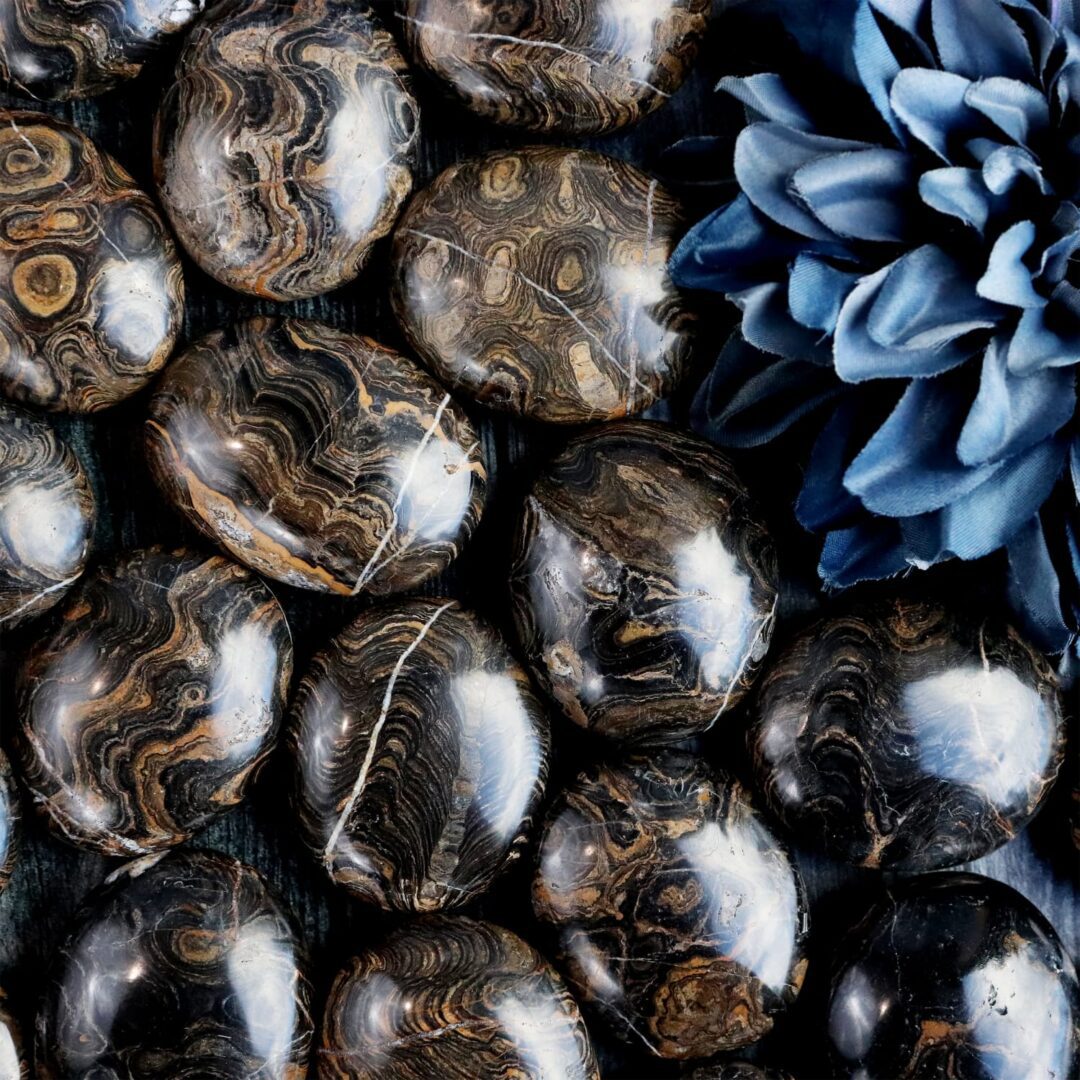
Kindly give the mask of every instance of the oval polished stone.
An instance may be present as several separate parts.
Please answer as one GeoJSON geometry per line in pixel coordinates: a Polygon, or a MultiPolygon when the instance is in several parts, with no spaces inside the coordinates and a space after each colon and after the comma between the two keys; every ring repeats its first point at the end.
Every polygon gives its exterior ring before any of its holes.
{"type": "Polygon", "coordinates": [[[759,688],[756,723],[749,737],[758,782],[774,810],[807,842],[857,865],[907,871],[938,868],[977,859],[1012,838],[1034,815],[1054,781],[1063,758],[1065,729],[1055,676],[1046,661],[1011,628],[927,601],[897,597],[864,601],[825,618],[801,634],[772,663],[759,688]]]}
{"type": "Polygon", "coordinates": [[[378,25],[367,6],[348,0],[252,0],[242,5],[218,4],[194,28],[179,59],[176,82],[167,90],[155,123],[155,174],[163,203],[182,245],[204,271],[229,288],[279,301],[319,295],[353,280],[365,264],[374,241],[387,234],[412,187],[418,140],[418,108],[410,90],[406,66],[390,34],[378,25]]]}
{"type": "Polygon", "coordinates": [[[305,958],[290,915],[270,892],[259,872],[221,853],[188,850],[130,862],[110,876],[85,907],[76,930],[62,946],[38,1016],[35,1055],[41,1080],[101,1080],[105,1078],[231,1080],[245,1076],[268,1080],[304,1080],[313,1032],[305,958]]]}
{"type": "Polygon", "coordinates": [[[53,829],[74,843],[110,855],[147,854],[180,843],[216,815],[240,802],[277,739],[292,669],[292,643],[283,612],[266,586],[248,571],[220,557],[154,548],[127,555],[88,578],[64,607],[59,628],[32,648],[19,675],[19,721],[15,733],[23,777],[53,829]]]}
{"type": "Polygon", "coordinates": [[[451,166],[411,202],[395,233],[392,254],[393,301],[396,314],[413,347],[443,382],[487,405],[547,422],[580,423],[623,417],[644,410],[674,387],[688,367],[696,319],[665,269],[680,230],[680,207],[656,182],[627,163],[584,150],[536,147],[501,151],[451,166]]]}
{"type": "Polygon", "coordinates": [[[184,288],[180,260],[155,206],[119,164],[74,127],[41,113],[0,112],[0,394],[53,411],[92,412],[107,408],[141,390],[165,364],[174,345],[183,316],[184,288]]]}
{"type": "Polygon", "coordinates": [[[47,424],[28,413],[0,402],[0,631],[7,630],[52,608],[61,600],[85,569],[96,517],[96,504],[89,480],[78,458],[47,424]]]}
{"type": "Polygon", "coordinates": [[[671,743],[709,728],[744,696],[769,645],[777,596],[778,573],[773,545],[727,460],[702,440],[659,424],[638,421],[603,426],[574,439],[540,479],[527,500],[518,532],[511,586],[518,634],[534,672],[575,723],[616,739],[671,743]]]}
{"type": "MultiPolygon", "coordinates": [[[[0,893],[9,882],[14,869],[19,847],[21,828],[21,810],[18,791],[8,759],[0,750],[0,893]]],[[[0,1077],[6,1075],[0,1069],[0,1077]]],[[[0,1061],[4,1057],[0,1051],[0,1061]]]]}
{"type": "Polygon", "coordinates": [[[291,731],[298,772],[298,813],[307,844],[331,877],[361,899],[389,909],[427,911],[457,907],[475,898],[521,853],[546,779],[550,739],[547,717],[527,678],[494,628],[453,601],[427,598],[401,601],[367,610],[316,656],[298,691],[291,731]]]}
{"type": "Polygon", "coordinates": [[[30,1068],[19,1026],[9,1010],[6,995],[0,989],[0,1076],[6,1080],[30,1080],[31,1075],[30,1068]]]}
{"type": "Polygon", "coordinates": [[[205,6],[207,0],[140,0],[136,3],[87,4],[82,0],[5,0],[0,6],[0,80],[35,98],[66,100],[97,95],[139,74],[144,66],[168,41],[194,21],[205,6]]]}
{"type": "Polygon", "coordinates": [[[487,484],[478,435],[463,411],[425,372],[408,359],[370,340],[309,321],[257,318],[211,334],[188,349],[161,381],[150,404],[147,432],[150,466],[165,495],[203,532],[238,560],[289,585],[349,595],[364,591],[380,595],[410,589],[441,572],[456,557],[480,518],[487,484]]]}
{"type": "Polygon", "coordinates": [[[906,1079],[947,1077],[957,1080],[1074,1080],[1080,1073],[1080,989],[1073,963],[1048,922],[1023,896],[1001,883],[970,874],[942,873],[895,883],[885,901],[874,907],[855,931],[844,938],[830,992],[826,1035],[844,1075],[906,1079]]]}
{"type": "Polygon", "coordinates": [[[753,1043],[773,1028],[775,1018],[796,998],[804,978],[807,916],[801,879],[787,854],[753,809],[738,782],[714,772],[697,756],[676,750],[590,767],[572,783],[551,809],[540,845],[532,898],[537,916],[557,929],[561,965],[582,1000],[591,1004],[617,1034],[666,1059],[704,1058],[753,1043]]]}
{"type": "Polygon", "coordinates": [[[602,0],[535,0],[529,3],[489,3],[455,0],[405,0],[402,15],[412,58],[441,80],[457,99],[484,118],[537,131],[581,135],[608,132],[634,122],[662,105],[684,82],[698,50],[710,6],[709,0],[641,0],[617,4],[602,0]]]}
{"type": "Polygon", "coordinates": [[[557,974],[531,946],[509,931],[495,925],[461,917],[428,916],[399,928],[384,942],[355,958],[336,978],[329,992],[317,1057],[319,1077],[355,1080],[500,1080],[520,1077],[532,1080],[600,1080],[597,1065],[578,1007],[557,974]]]}

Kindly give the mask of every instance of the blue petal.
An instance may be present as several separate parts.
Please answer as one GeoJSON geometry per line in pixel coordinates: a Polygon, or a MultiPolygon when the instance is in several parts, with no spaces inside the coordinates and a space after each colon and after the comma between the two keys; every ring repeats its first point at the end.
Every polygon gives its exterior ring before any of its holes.
{"type": "Polygon", "coordinates": [[[960,167],[947,167],[927,171],[920,178],[919,193],[925,203],[939,212],[959,219],[974,228],[981,234],[985,228],[991,209],[991,196],[978,170],[960,167]]]}
{"type": "Polygon", "coordinates": [[[1000,5],[992,0],[932,0],[931,10],[934,39],[943,67],[972,79],[1001,75],[1030,80],[1034,75],[1029,48],[1019,27],[1000,5]]]}
{"type": "Polygon", "coordinates": [[[987,271],[975,286],[980,296],[1013,307],[1029,308],[1045,306],[1047,301],[1034,288],[1032,272],[1022,260],[1035,241],[1036,227],[1032,221],[1022,221],[1016,223],[999,236],[990,254],[987,271]]]}
{"type": "Polygon", "coordinates": [[[854,58],[859,78],[877,109],[901,144],[905,144],[906,134],[890,104],[890,87],[901,68],[879,27],[868,0],[861,0],[855,16],[854,34],[854,58]]]}
{"type": "Polygon", "coordinates": [[[953,73],[923,68],[906,68],[897,76],[892,85],[890,99],[893,109],[913,135],[945,161],[950,161],[949,146],[951,136],[963,136],[970,130],[975,117],[965,101],[965,95],[971,84],[969,80],[953,73]]]}
{"type": "Polygon", "coordinates": [[[752,122],[763,120],[777,121],[790,127],[809,132],[814,128],[813,122],[798,100],[791,94],[780,75],[773,73],[762,73],[743,78],[728,76],[721,79],[715,88],[721,92],[726,92],[744,105],[752,122]]]}
{"type": "Polygon", "coordinates": [[[1027,628],[1044,648],[1060,652],[1068,644],[1069,632],[1062,616],[1061,593],[1058,575],[1047,545],[1040,517],[1036,514],[1014,534],[1008,545],[1008,558],[1010,570],[1009,591],[1013,606],[1026,614],[1027,628]]]}
{"type": "Polygon", "coordinates": [[[827,367],[831,360],[831,351],[824,335],[795,321],[787,307],[786,286],[779,283],[769,283],[753,287],[743,292],[731,294],[730,299],[738,305],[743,312],[742,329],[743,336],[751,345],[765,352],[793,359],[808,360],[827,367]]]}
{"type": "Polygon", "coordinates": [[[913,37],[918,36],[918,27],[924,11],[928,4],[929,0],[871,0],[873,7],[887,17],[896,25],[907,31],[913,37]]]}
{"type": "Polygon", "coordinates": [[[1009,346],[1007,360],[1009,371],[1018,376],[1028,375],[1041,369],[1070,366],[1080,363],[1080,336],[1063,337],[1047,324],[1046,319],[1049,308],[1031,308],[1024,311],[1019,321],[1009,346]]]}
{"type": "MultiPolygon", "coordinates": [[[[1014,146],[997,146],[990,140],[982,140],[988,152],[981,158],[984,181],[992,193],[999,195],[1006,194],[1020,179],[1027,179],[1034,183],[1041,193],[1046,194],[1049,190],[1049,186],[1043,174],[1041,166],[1031,153],[1023,148],[1014,146]]],[[[969,149],[975,150],[969,142],[969,149]]]]}
{"type": "MultiPolygon", "coordinates": [[[[1080,435],[1077,435],[1072,442],[1070,449],[1070,473],[1076,495],[1080,498],[1080,435]]],[[[1080,576],[1080,568],[1078,568],[1078,576],[1080,576]]]]}
{"type": "Polygon", "coordinates": [[[1080,211],[1073,204],[1064,202],[1059,205],[1052,222],[1054,229],[1059,232],[1059,238],[1048,246],[1041,260],[1040,275],[1054,283],[1062,281],[1067,275],[1070,263],[1074,255],[1080,247],[1080,211]]]}
{"type": "Polygon", "coordinates": [[[857,282],[859,275],[837,269],[829,263],[810,254],[800,254],[796,259],[790,273],[788,284],[788,306],[793,317],[805,326],[829,334],[835,331],[837,320],[842,304],[857,282]]]}
{"type": "Polygon", "coordinates": [[[1028,145],[1032,137],[1042,134],[1050,125],[1049,105],[1045,97],[1027,83],[1001,77],[992,77],[981,80],[970,85],[965,95],[965,102],[972,108],[986,116],[1008,135],[1022,145],[1028,145]]]}
{"type": "Polygon", "coordinates": [[[795,508],[797,520],[807,530],[816,532],[843,526],[862,513],[862,503],[843,486],[843,477],[848,465],[857,452],[856,426],[862,405],[857,399],[849,398],[838,406],[819,434],[811,453],[795,508]]]}
{"type": "Polygon", "coordinates": [[[909,568],[900,531],[896,523],[887,519],[869,518],[857,526],[828,533],[823,546],[818,573],[827,585],[838,588],[846,588],[864,581],[885,579],[901,573],[909,568]]]}

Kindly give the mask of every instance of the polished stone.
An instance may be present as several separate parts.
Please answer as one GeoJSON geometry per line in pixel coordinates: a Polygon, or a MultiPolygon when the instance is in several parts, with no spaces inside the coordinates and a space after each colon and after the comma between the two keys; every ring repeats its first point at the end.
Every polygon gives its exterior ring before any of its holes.
{"type": "Polygon", "coordinates": [[[578,423],[616,418],[643,411],[675,385],[687,369],[696,319],[668,277],[666,265],[680,230],[680,209],[663,188],[630,164],[587,151],[534,147],[497,152],[451,166],[411,202],[395,232],[391,268],[395,312],[412,346],[446,385],[490,406],[546,422],[578,423]]]}
{"type": "Polygon", "coordinates": [[[745,1062],[725,1062],[720,1064],[716,1064],[700,1067],[689,1074],[688,1080],[793,1080],[791,1074],[771,1068],[745,1062]]]}
{"type": "Polygon", "coordinates": [[[307,844],[330,877],[361,899],[391,910],[424,911],[453,908],[474,900],[523,850],[547,774],[550,737],[547,717],[526,676],[494,628],[453,601],[426,598],[400,601],[367,610],[315,657],[299,688],[290,732],[299,779],[298,813],[307,844]]]}
{"type": "Polygon", "coordinates": [[[150,405],[146,436],[151,468],[165,495],[204,533],[234,557],[269,577],[295,586],[348,595],[364,592],[380,595],[414,588],[442,571],[457,556],[481,516],[487,482],[477,432],[450,395],[412,361],[370,340],[313,322],[258,317],[206,337],[186,350],[159,384],[150,405]]]}
{"type": "Polygon", "coordinates": [[[11,1013],[6,995],[0,989],[0,1076],[5,1080],[31,1080],[30,1064],[20,1027],[11,1013]]]}
{"type": "MultiPolygon", "coordinates": [[[[14,870],[20,843],[21,827],[21,809],[18,790],[9,762],[2,750],[0,750],[0,893],[8,883],[14,870]]],[[[0,1070],[0,1078],[4,1074],[0,1070]]]]}

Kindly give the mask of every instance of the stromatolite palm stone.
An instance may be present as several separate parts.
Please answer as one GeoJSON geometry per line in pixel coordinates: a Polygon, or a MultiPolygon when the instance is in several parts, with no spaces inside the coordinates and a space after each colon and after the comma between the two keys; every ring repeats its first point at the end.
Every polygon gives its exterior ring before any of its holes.
{"type": "Polygon", "coordinates": [[[173,36],[190,24],[206,6],[206,0],[131,0],[127,2],[86,4],[85,0],[5,0],[0,6],[0,80],[33,97],[64,100],[98,95],[135,76],[173,36]]]}
{"type": "MultiPolygon", "coordinates": [[[[19,797],[11,767],[6,756],[0,750],[0,893],[8,883],[14,869],[19,844],[21,815],[19,797]]],[[[0,1077],[5,1075],[0,1069],[0,1077]]]]}
{"type": "Polygon", "coordinates": [[[9,1010],[6,995],[0,989],[0,1076],[6,1080],[30,1080],[30,1066],[26,1055],[19,1025],[9,1010]]]}
{"type": "Polygon", "coordinates": [[[429,916],[396,930],[386,941],[355,958],[336,978],[329,993],[316,1060],[320,1077],[332,1080],[483,1080],[524,1077],[534,1080],[599,1080],[599,1072],[578,1007],[558,976],[535,950],[516,935],[496,925],[460,917],[429,916]]]}
{"type": "Polygon", "coordinates": [[[762,681],[750,743],[758,780],[774,810],[806,841],[839,858],[865,866],[908,871],[940,868],[978,858],[1009,840],[1036,812],[1057,774],[1064,752],[1064,722],[1055,678],[1047,662],[1012,629],[983,618],[911,598],[870,599],[827,617],[798,636],[775,660],[762,681]]]}
{"type": "Polygon", "coordinates": [[[689,1074],[689,1080],[792,1080],[790,1074],[771,1068],[745,1062],[725,1062],[698,1068],[689,1074]]]}
{"type": "Polygon", "coordinates": [[[561,965],[573,985],[619,1035],[666,1059],[702,1058],[750,1044],[772,1029],[776,1017],[796,998],[805,974],[806,911],[800,877],[789,856],[758,817],[740,784],[711,770],[697,755],[673,750],[592,767],[578,777],[553,806],[541,840],[533,896],[535,913],[557,931],[561,965]]]}
{"type": "Polygon", "coordinates": [[[480,0],[404,0],[402,16],[412,57],[439,78],[463,104],[490,120],[540,131],[579,135],[604,133],[630,124],[659,107],[681,86],[695,58],[710,6],[709,0],[547,0],[491,2],[480,0]]]}
{"type": "Polygon", "coordinates": [[[449,909],[471,901],[520,853],[547,775],[549,722],[524,673],[492,626],[450,600],[415,599],[377,607],[360,616],[317,657],[302,682],[294,708],[294,748],[299,771],[299,816],[308,845],[332,878],[360,898],[389,909],[422,910],[449,909]]]}
{"type": "Polygon", "coordinates": [[[398,318],[412,345],[445,384],[485,404],[545,421],[575,423],[610,419],[641,412],[673,387],[688,366],[695,319],[668,276],[666,266],[680,228],[680,208],[661,186],[630,164],[587,151],[537,147],[502,151],[451,166],[410,203],[395,233],[392,257],[393,301],[398,318]]]}
{"type": "Polygon", "coordinates": [[[1001,883],[969,874],[939,873],[898,883],[845,940],[832,982],[827,1024],[828,1039],[837,1060],[838,1075],[916,1080],[933,1077],[978,1080],[1075,1080],[1080,1073],[1080,989],[1073,963],[1048,922],[1023,896],[1001,883]]]}
{"type": "Polygon", "coordinates": [[[23,775],[38,805],[58,833],[78,844],[117,857],[158,851],[185,840],[212,817],[239,802],[276,741],[291,673],[293,647],[283,612],[265,585],[250,572],[218,556],[151,549],[128,555],[86,579],[66,605],[58,628],[31,648],[19,678],[19,721],[15,733],[23,775]]]}
{"type": "Polygon", "coordinates": [[[62,598],[85,569],[96,515],[96,504],[88,478],[78,458],[48,425],[28,413],[0,402],[0,632],[51,609],[62,598]]]}
{"type": "Polygon", "coordinates": [[[233,289],[282,301],[321,294],[351,281],[363,267],[374,241],[388,233],[411,186],[418,139],[418,112],[404,62],[390,34],[377,24],[366,4],[355,0],[252,0],[243,4],[218,4],[193,30],[180,57],[176,80],[166,93],[155,125],[155,173],[163,202],[182,245],[205,272],[233,289]]]}
{"type": "Polygon", "coordinates": [[[575,723],[622,741],[673,742],[710,727],[744,696],[767,649],[772,631],[778,574],[773,546],[727,459],[699,439],[659,424],[638,421],[604,426],[576,438],[548,469],[528,497],[517,537],[511,585],[520,639],[533,670],[575,723]]]}
{"type": "Polygon", "coordinates": [[[239,560],[270,577],[297,586],[346,595],[366,592],[380,595],[411,588],[438,574],[457,556],[479,519],[487,487],[478,434],[451,397],[413,362],[370,340],[309,321],[258,318],[210,335],[187,350],[159,384],[150,406],[147,433],[151,469],[166,495],[203,532],[239,560]]]}
{"type": "Polygon", "coordinates": [[[41,1080],[102,1080],[106,1077],[145,1080],[170,1078],[304,1080],[313,1033],[305,957],[289,914],[269,891],[260,873],[236,860],[213,852],[186,851],[134,861],[115,872],[85,907],[76,929],[60,950],[37,1021],[35,1055],[41,1080]]]}
{"type": "Polygon", "coordinates": [[[78,412],[103,410],[142,389],[165,364],[177,336],[183,313],[184,290],[180,260],[155,206],[119,164],[71,125],[40,113],[0,112],[0,394],[47,409],[78,412]]]}

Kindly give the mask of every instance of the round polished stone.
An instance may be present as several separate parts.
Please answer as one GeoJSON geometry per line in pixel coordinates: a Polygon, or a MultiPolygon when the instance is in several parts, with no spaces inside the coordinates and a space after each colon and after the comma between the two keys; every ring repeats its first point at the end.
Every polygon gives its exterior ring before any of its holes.
{"type": "Polygon", "coordinates": [[[538,1080],[600,1080],[597,1065],[578,1007],[557,974],[529,944],[502,927],[461,917],[428,916],[397,929],[386,941],[355,958],[336,978],[329,992],[316,1059],[320,1076],[329,1080],[497,1080],[520,1077],[538,1080]]]}
{"type": "Polygon", "coordinates": [[[147,62],[200,14],[207,0],[140,0],[136,3],[98,3],[91,5],[81,0],[5,0],[0,6],[0,81],[34,98],[65,100],[97,95],[139,74],[147,62]]]}
{"type": "Polygon", "coordinates": [[[790,1074],[771,1068],[745,1062],[725,1062],[701,1067],[689,1073],[689,1080],[793,1080],[790,1074]]]}
{"type": "Polygon", "coordinates": [[[31,1075],[29,1063],[19,1025],[15,1020],[8,1007],[8,1000],[4,992],[0,989],[0,1076],[7,1080],[30,1080],[31,1075]]]}
{"type": "Polygon", "coordinates": [[[853,933],[846,936],[831,984],[827,1023],[828,1040],[844,1075],[912,1080],[944,1076],[956,1080],[1074,1080],[1080,1072],[1080,989],[1073,963],[1048,922],[1023,896],[999,882],[971,874],[939,873],[896,883],[853,933]]]}
{"type": "Polygon", "coordinates": [[[0,630],[7,630],[50,609],[64,597],[86,566],[96,515],[96,503],[88,478],[78,458],[47,424],[28,413],[0,402],[0,630]]]}
{"type": "Polygon", "coordinates": [[[751,807],[745,790],[735,781],[714,772],[697,755],[673,750],[590,767],[572,783],[553,806],[542,836],[533,891],[535,914],[557,930],[560,962],[574,988],[618,1034],[667,1059],[699,1058],[742,1047],[764,1036],[799,992],[806,970],[804,951],[807,917],[801,881],[788,855],[751,807]]]}
{"type": "Polygon", "coordinates": [[[680,207],[656,182],[627,163],[584,150],[536,147],[501,151],[451,166],[410,203],[395,233],[392,254],[393,302],[399,321],[416,351],[445,383],[487,405],[543,421],[577,423],[617,418],[640,412],[671,390],[688,368],[695,318],[667,275],[666,265],[680,231],[680,207]]]}
{"type": "Polygon", "coordinates": [[[413,599],[369,609],[341,633],[313,661],[299,688],[291,731],[299,776],[298,812],[307,845],[333,879],[361,899],[389,909],[424,911],[453,908],[475,899],[522,851],[546,779],[550,736],[545,710],[497,632],[479,617],[446,599],[413,599]]]}
{"type": "Polygon", "coordinates": [[[602,426],[575,439],[547,470],[528,497],[518,533],[511,583],[518,634],[534,673],[575,723],[616,739],[668,743],[707,729],[744,697],[770,642],[779,577],[772,543],[727,460],[703,441],[660,424],[639,421],[602,426]]]}
{"type": "Polygon", "coordinates": [[[347,595],[365,592],[380,595],[410,589],[441,572],[458,554],[480,518],[487,486],[478,434],[451,397],[412,361],[370,340],[308,321],[257,318],[211,334],[187,350],[158,385],[150,405],[147,432],[150,466],[165,495],[204,533],[242,563],[286,584],[347,595]]]}
{"type": "Polygon", "coordinates": [[[619,4],[597,0],[534,0],[528,3],[491,3],[480,0],[405,0],[401,16],[412,57],[444,83],[449,91],[465,105],[487,119],[539,131],[579,135],[608,132],[634,122],[663,104],[683,84],[697,52],[711,4],[708,0],[636,0],[619,4]]]}
{"type": "Polygon", "coordinates": [[[305,1076],[313,1031],[305,958],[290,916],[268,889],[260,873],[236,860],[217,853],[188,850],[126,863],[87,903],[76,930],[60,949],[37,1020],[36,1059],[41,1080],[101,1080],[105,1078],[231,1080],[242,1077],[300,1080],[305,1076]]]}
{"type": "Polygon", "coordinates": [[[141,390],[166,363],[181,325],[184,291],[180,260],[156,208],[120,165],[71,125],[40,113],[0,112],[0,394],[50,410],[92,412],[106,408],[141,390]]]}
{"type": "Polygon", "coordinates": [[[178,63],[176,80],[166,92],[155,123],[155,172],[161,198],[180,241],[202,270],[229,288],[277,300],[308,298],[352,281],[364,266],[374,242],[388,233],[412,187],[418,140],[418,113],[404,62],[390,34],[376,22],[367,6],[351,0],[252,0],[241,5],[226,3],[212,8],[189,35],[178,63]]]}
{"type": "Polygon", "coordinates": [[[283,612],[265,585],[248,571],[220,557],[156,548],[129,554],[86,579],[63,609],[59,627],[32,647],[18,680],[19,720],[14,732],[24,779],[55,831],[75,843],[112,856],[147,854],[180,843],[216,815],[240,802],[277,739],[292,669],[292,643],[283,612]]]}
{"type": "Polygon", "coordinates": [[[909,597],[870,599],[829,616],[796,637],[772,663],[761,683],[750,741],[758,782],[775,811],[808,843],[857,865],[907,871],[939,868],[977,859],[1012,838],[1034,815],[1052,785],[1064,755],[1064,721],[1055,677],[1048,663],[1012,629],[983,618],[909,597]]]}
{"type": "MultiPolygon", "coordinates": [[[[7,758],[0,750],[0,893],[9,882],[14,868],[18,850],[21,830],[21,811],[18,792],[13,774],[7,758]]],[[[0,1077],[6,1075],[0,1069],[0,1077]]],[[[0,1051],[0,1062],[4,1056],[0,1051]]]]}

